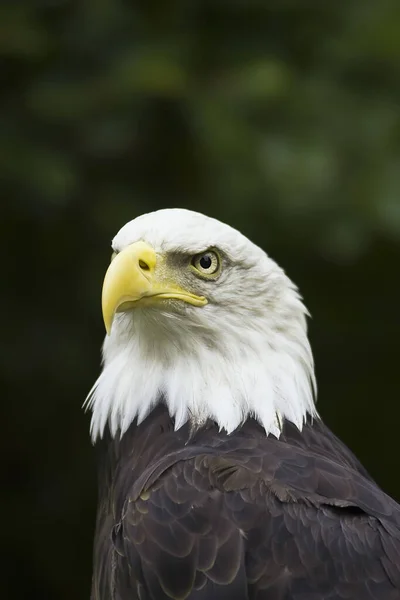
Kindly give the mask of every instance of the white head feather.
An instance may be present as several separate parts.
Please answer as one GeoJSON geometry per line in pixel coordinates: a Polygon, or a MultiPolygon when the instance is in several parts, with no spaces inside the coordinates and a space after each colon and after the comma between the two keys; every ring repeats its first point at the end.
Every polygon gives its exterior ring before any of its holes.
{"type": "Polygon", "coordinates": [[[308,415],[317,415],[314,403],[315,381],[312,354],[307,336],[306,323],[307,312],[294,285],[279,266],[258,247],[237,231],[225,224],[201,214],[181,209],[167,209],[143,215],[126,224],[118,233],[111,244],[117,252],[139,240],[147,242],[159,253],[177,252],[197,254],[211,247],[219,248],[230,260],[230,264],[216,281],[205,282],[203,292],[209,303],[202,308],[184,304],[179,312],[163,307],[145,307],[116,315],[110,336],[106,337],[103,348],[103,370],[88,396],[87,403],[92,410],[91,432],[93,440],[102,435],[108,420],[113,436],[119,429],[123,434],[135,418],[141,423],[159,400],[165,402],[177,429],[190,419],[195,425],[210,419],[230,433],[251,416],[261,423],[267,433],[279,437],[283,420],[288,419],[300,429],[308,415]]]}

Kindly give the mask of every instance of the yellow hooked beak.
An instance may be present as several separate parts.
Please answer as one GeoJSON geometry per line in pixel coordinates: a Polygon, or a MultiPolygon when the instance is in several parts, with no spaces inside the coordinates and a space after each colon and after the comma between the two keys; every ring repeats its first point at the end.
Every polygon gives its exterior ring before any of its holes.
{"type": "Polygon", "coordinates": [[[179,287],[173,282],[167,280],[161,269],[156,270],[157,262],[157,256],[155,250],[145,242],[140,241],[132,244],[116,255],[112,261],[106,273],[103,285],[102,296],[102,308],[104,324],[108,335],[110,334],[113,321],[116,312],[123,312],[144,304],[153,304],[160,300],[167,299],[177,299],[195,306],[204,306],[208,300],[202,296],[197,296],[179,287]]]}

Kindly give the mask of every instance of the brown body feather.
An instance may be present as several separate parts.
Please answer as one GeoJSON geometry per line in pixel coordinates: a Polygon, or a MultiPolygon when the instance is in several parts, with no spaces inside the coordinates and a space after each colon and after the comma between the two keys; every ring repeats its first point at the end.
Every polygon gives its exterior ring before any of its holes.
{"type": "Polygon", "coordinates": [[[160,404],[141,425],[133,424],[123,436],[112,439],[108,433],[100,444],[100,493],[95,542],[92,600],[185,600],[400,600],[400,506],[379,489],[349,450],[319,420],[307,424],[301,433],[287,422],[280,440],[268,435],[255,421],[249,420],[233,434],[227,436],[211,422],[191,436],[188,425],[176,432],[165,408],[160,404]]]}

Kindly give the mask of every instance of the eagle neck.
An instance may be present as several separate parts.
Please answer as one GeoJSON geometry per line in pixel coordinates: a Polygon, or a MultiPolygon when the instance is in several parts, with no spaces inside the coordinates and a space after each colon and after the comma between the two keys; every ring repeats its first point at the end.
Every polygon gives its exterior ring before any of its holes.
{"type": "Polygon", "coordinates": [[[88,405],[92,410],[91,432],[93,441],[102,436],[107,423],[113,436],[119,432],[124,434],[134,420],[139,425],[161,401],[165,405],[177,431],[187,424],[193,429],[198,429],[208,420],[215,422],[219,428],[229,434],[250,418],[255,418],[267,433],[279,437],[285,420],[295,424],[300,430],[309,415],[316,416],[314,401],[314,379],[312,355],[306,334],[302,327],[293,330],[291,336],[284,335],[280,330],[273,332],[248,328],[245,337],[233,327],[214,331],[212,336],[207,329],[182,327],[179,320],[161,329],[159,320],[155,323],[148,321],[137,323],[134,331],[118,337],[118,344],[113,337],[107,338],[104,347],[104,369],[88,397],[88,405]]]}

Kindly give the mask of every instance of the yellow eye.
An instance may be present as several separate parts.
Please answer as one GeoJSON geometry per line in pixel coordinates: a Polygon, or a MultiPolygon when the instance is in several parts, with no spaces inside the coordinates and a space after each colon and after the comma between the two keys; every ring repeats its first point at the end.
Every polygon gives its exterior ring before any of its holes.
{"type": "Polygon", "coordinates": [[[220,261],[219,257],[217,253],[213,251],[208,251],[194,256],[191,263],[194,268],[202,275],[206,276],[210,276],[218,274],[220,267],[220,261]]]}

